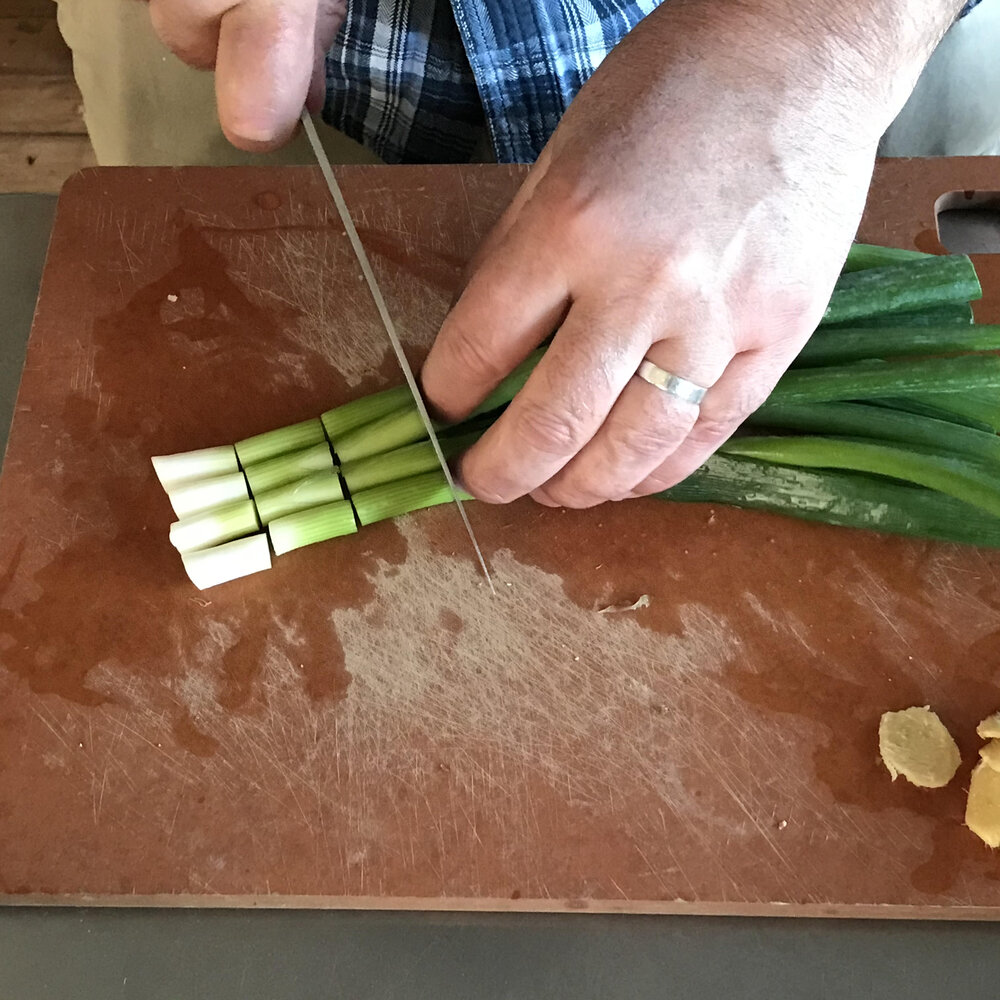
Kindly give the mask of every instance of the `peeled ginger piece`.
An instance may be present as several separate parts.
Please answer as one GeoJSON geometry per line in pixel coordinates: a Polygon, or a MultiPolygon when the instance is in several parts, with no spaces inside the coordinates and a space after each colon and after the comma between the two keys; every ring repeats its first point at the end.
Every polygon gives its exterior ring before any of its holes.
{"type": "Polygon", "coordinates": [[[879,749],[882,760],[894,780],[900,774],[917,787],[936,788],[946,786],[955,775],[961,762],[959,750],[952,736],[936,714],[926,706],[909,708],[896,712],[887,712],[882,715],[879,727],[879,749]]]}
{"type": "Polygon", "coordinates": [[[996,771],[985,762],[980,762],[972,772],[965,817],[966,825],[991,848],[1000,847],[1000,771],[996,771]]]}
{"type": "Polygon", "coordinates": [[[993,770],[1000,771],[1000,739],[993,739],[979,750],[979,754],[983,761],[993,770]]]}
{"type": "Polygon", "coordinates": [[[977,727],[977,735],[983,739],[989,739],[1000,738],[1000,712],[997,712],[982,720],[977,727]]]}

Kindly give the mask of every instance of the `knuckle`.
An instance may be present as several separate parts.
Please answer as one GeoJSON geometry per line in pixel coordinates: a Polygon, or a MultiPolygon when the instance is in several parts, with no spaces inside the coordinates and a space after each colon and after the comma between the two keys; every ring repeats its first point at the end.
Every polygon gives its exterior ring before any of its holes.
{"type": "Polygon", "coordinates": [[[457,319],[453,319],[449,333],[449,343],[455,369],[460,376],[492,384],[499,381],[507,374],[499,360],[490,349],[481,329],[474,328],[457,319]]]}
{"type": "Polygon", "coordinates": [[[512,429],[521,445],[532,451],[551,456],[575,455],[589,439],[580,421],[554,403],[541,403],[525,399],[517,409],[516,416],[512,429]]]}

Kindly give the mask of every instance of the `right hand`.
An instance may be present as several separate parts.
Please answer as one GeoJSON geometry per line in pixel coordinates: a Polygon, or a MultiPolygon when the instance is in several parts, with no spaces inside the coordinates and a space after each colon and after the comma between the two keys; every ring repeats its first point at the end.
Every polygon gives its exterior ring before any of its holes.
{"type": "Polygon", "coordinates": [[[292,137],[304,106],[315,112],[321,109],[325,98],[325,56],[343,22],[348,0],[231,0],[147,0],[153,25],[162,41],[185,62],[200,68],[215,69],[218,112],[224,134],[236,147],[249,151],[266,151],[280,147],[292,137]]]}

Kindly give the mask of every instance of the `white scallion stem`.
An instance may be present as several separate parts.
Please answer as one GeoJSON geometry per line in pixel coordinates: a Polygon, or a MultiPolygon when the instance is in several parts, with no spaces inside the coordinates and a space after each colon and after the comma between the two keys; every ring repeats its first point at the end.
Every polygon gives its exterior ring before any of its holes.
{"type": "Polygon", "coordinates": [[[175,522],[170,528],[170,541],[181,553],[202,549],[258,532],[260,527],[253,500],[244,500],[175,522]]]}
{"type": "Polygon", "coordinates": [[[244,468],[290,452],[295,452],[326,441],[323,425],[319,418],[313,418],[296,424],[259,434],[236,443],[235,449],[240,461],[244,468]]]}
{"type": "Polygon", "coordinates": [[[179,518],[185,518],[240,500],[249,499],[250,495],[244,474],[239,471],[210,479],[181,484],[168,490],[168,495],[175,514],[179,518]]]}
{"type": "Polygon", "coordinates": [[[168,455],[155,456],[151,460],[158,479],[168,492],[180,484],[219,476],[240,471],[236,451],[232,445],[227,445],[168,455]]]}
{"type": "Polygon", "coordinates": [[[301,547],[357,532],[357,527],[352,506],[347,500],[326,504],[276,519],[268,525],[268,531],[276,556],[301,547]]]}
{"type": "Polygon", "coordinates": [[[266,525],[278,518],[300,511],[343,499],[343,492],[339,476],[332,471],[313,473],[304,478],[269,491],[257,495],[255,499],[261,524],[266,525]]]}
{"type": "Polygon", "coordinates": [[[316,472],[329,472],[334,470],[333,458],[328,444],[324,438],[323,442],[295,452],[278,456],[256,465],[247,465],[244,470],[252,495],[256,496],[297,480],[316,472]]]}
{"type": "Polygon", "coordinates": [[[188,576],[200,591],[271,568],[271,557],[267,534],[260,533],[212,547],[182,554],[182,560],[188,576]]]}

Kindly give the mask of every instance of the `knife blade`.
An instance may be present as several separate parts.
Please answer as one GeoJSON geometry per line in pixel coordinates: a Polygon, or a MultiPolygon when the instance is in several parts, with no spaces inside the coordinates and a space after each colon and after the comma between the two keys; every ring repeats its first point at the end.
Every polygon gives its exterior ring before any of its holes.
{"type": "Polygon", "coordinates": [[[366,252],[358,234],[343,194],[309,113],[304,110],[301,117],[303,127],[344,227],[393,349],[415,402],[418,411],[478,561],[492,593],[496,593],[483,553],[457,490],[418,384],[404,352],[386,303],[366,252]]]}

